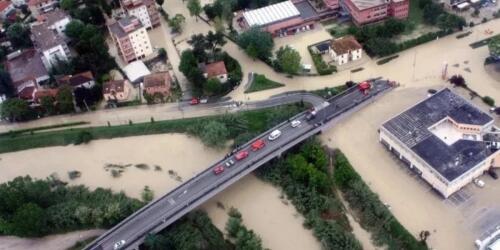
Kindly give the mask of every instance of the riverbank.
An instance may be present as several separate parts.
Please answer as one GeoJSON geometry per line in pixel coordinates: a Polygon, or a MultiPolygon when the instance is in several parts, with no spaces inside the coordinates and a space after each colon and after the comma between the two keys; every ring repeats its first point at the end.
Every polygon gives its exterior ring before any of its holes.
{"type": "Polygon", "coordinates": [[[62,234],[52,235],[40,238],[23,238],[12,236],[0,236],[0,249],[17,250],[24,250],[28,249],[33,250],[45,250],[49,249],[54,250],[64,250],[69,248],[73,246],[76,242],[84,240],[102,234],[105,230],[96,229],[94,230],[86,230],[78,231],[62,234]]]}

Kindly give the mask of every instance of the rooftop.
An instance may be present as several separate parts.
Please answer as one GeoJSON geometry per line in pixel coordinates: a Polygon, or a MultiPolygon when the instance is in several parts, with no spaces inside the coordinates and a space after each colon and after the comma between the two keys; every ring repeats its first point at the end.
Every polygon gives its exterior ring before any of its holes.
{"type": "Polygon", "coordinates": [[[472,168],[494,152],[488,147],[486,142],[473,140],[468,137],[455,140],[449,143],[447,143],[441,139],[428,128],[447,118],[452,120],[458,123],[483,126],[493,121],[492,117],[483,112],[475,107],[463,98],[455,94],[446,88],[421,102],[386,122],[382,126],[449,181],[452,181],[472,168]]]}
{"type": "Polygon", "coordinates": [[[129,16],[124,18],[123,18],[108,25],[110,32],[116,36],[120,38],[125,36],[143,27],[143,26],[137,17],[133,16],[129,16]],[[134,25],[133,27],[130,25],[134,25]],[[130,27],[132,28],[127,28],[130,27]]]}
{"type": "Polygon", "coordinates": [[[204,71],[207,75],[207,78],[219,76],[220,75],[227,74],[227,71],[225,66],[224,61],[220,61],[212,63],[211,63],[204,66],[204,71]]]}
{"type": "Polygon", "coordinates": [[[346,36],[332,41],[331,46],[335,53],[340,54],[345,54],[349,52],[350,51],[361,49],[362,47],[353,36],[346,36]]]}
{"type": "Polygon", "coordinates": [[[85,72],[80,73],[73,75],[67,75],[56,77],[56,80],[58,84],[63,84],[70,85],[73,87],[77,87],[83,84],[94,80],[93,75],[91,71],[87,71],[85,72]]]}
{"type": "Polygon", "coordinates": [[[142,80],[144,76],[151,74],[151,73],[144,63],[142,61],[138,60],[131,63],[124,67],[123,70],[125,73],[127,77],[131,82],[136,83],[142,80]]]}
{"type": "Polygon", "coordinates": [[[18,55],[14,57],[6,62],[6,68],[10,75],[13,83],[16,85],[16,82],[21,82],[30,79],[34,80],[35,79],[44,76],[48,76],[47,71],[41,59],[41,55],[33,49],[29,49],[22,52],[18,55]]]}
{"type": "Polygon", "coordinates": [[[158,72],[160,73],[155,73],[148,75],[144,77],[144,88],[160,86],[165,86],[170,89],[171,83],[171,78],[168,72],[158,72]]]}
{"type": "Polygon", "coordinates": [[[103,94],[110,94],[122,92],[124,91],[124,88],[125,80],[113,80],[111,81],[105,82],[103,86],[103,94]]]}
{"type": "Polygon", "coordinates": [[[359,10],[363,10],[379,6],[388,3],[388,1],[384,0],[351,0],[351,1],[359,10]]]}
{"type": "Polygon", "coordinates": [[[249,26],[260,25],[265,25],[293,17],[300,16],[301,14],[294,4],[290,1],[286,1],[284,2],[278,3],[261,8],[244,12],[243,16],[249,26]]]}
{"type": "Polygon", "coordinates": [[[47,24],[41,24],[39,25],[35,25],[31,27],[32,40],[33,40],[35,47],[36,47],[42,50],[47,50],[55,47],[59,45],[65,45],[65,43],[64,39],[53,30],[49,29],[47,24]]]}
{"type": "Polygon", "coordinates": [[[10,1],[0,1],[0,12],[5,10],[6,8],[12,4],[10,1]]]}
{"type": "Polygon", "coordinates": [[[42,14],[37,17],[38,21],[45,23],[49,26],[50,26],[61,20],[65,19],[66,18],[70,18],[70,16],[62,10],[60,9],[56,9],[54,10],[44,14],[42,14]]]}

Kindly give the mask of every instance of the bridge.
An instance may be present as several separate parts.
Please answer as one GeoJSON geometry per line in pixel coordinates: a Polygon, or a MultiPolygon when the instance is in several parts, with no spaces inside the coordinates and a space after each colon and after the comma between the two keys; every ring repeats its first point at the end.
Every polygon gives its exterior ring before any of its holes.
{"type": "Polygon", "coordinates": [[[290,122],[286,121],[263,133],[240,147],[240,151],[245,150],[249,152],[248,157],[239,161],[235,160],[235,164],[218,175],[214,174],[213,169],[229,160],[228,158],[222,159],[183,183],[168,193],[143,207],[106,232],[83,249],[90,250],[112,250],[116,242],[126,241],[120,249],[138,249],[148,233],[156,234],[180,218],[229,186],[242,178],[270,160],[279,156],[289,149],[312,136],[328,129],[343,118],[355,112],[364,106],[376,100],[376,98],[391,90],[395,86],[390,81],[377,79],[371,81],[371,89],[364,93],[354,86],[328,100],[324,104],[316,103],[317,114],[311,119],[306,119],[307,112],[302,112],[288,120],[298,120],[302,123],[297,127],[292,127],[290,122]],[[256,151],[251,151],[251,143],[261,138],[266,141],[265,147],[256,151]],[[267,139],[270,132],[277,129],[282,132],[281,136],[272,142],[267,139]]]}

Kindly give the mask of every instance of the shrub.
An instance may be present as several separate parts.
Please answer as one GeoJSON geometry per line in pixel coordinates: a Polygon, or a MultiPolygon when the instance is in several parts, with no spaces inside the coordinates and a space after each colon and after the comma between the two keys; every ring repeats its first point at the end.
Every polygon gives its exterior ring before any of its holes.
{"type": "Polygon", "coordinates": [[[79,171],[72,171],[68,172],[69,179],[73,180],[74,179],[81,177],[81,172],[79,171]]]}
{"type": "Polygon", "coordinates": [[[91,132],[87,131],[84,130],[79,132],[74,143],[76,145],[82,144],[86,144],[90,142],[93,138],[93,134],[92,136],[91,132]]]}
{"type": "Polygon", "coordinates": [[[495,105],[495,100],[492,98],[488,96],[483,96],[485,97],[482,97],[483,102],[492,107],[496,106],[495,105]]]}
{"type": "Polygon", "coordinates": [[[309,52],[313,60],[313,62],[319,75],[328,75],[333,73],[337,71],[336,67],[332,65],[325,63],[320,54],[317,54],[312,51],[310,47],[309,50],[309,52]]]}

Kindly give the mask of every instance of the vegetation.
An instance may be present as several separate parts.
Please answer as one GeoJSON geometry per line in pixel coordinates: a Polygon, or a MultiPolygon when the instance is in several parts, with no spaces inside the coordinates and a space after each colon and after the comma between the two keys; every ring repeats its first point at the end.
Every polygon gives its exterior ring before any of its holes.
{"type": "Polygon", "coordinates": [[[321,243],[324,249],[361,249],[361,245],[350,231],[351,230],[342,204],[337,195],[336,190],[332,187],[333,181],[328,169],[329,158],[325,151],[319,143],[313,139],[307,142],[301,146],[291,150],[286,156],[268,163],[257,170],[258,176],[276,185],[281,187],[287,198],[292,201],[295,207],[305,218],[304,226],[313,230],[314,235],[321,243]]]}
{"type": "Polygon", "coordinates": [[[16,22],[8,27],[6,31],[6,36],[7,38],[11,43],[14,48],[19,49],[28,48],[32,46],[32,43],[30,37],[30,28],[24,24],[19,22],[16,22]]]}
{"type": "Polygon", "coordinates": [[[352,167],[346,157],[338,150],[335,154],[335,164],[333,177],[335,185],[342,191],[344,197],[356,214],[356,217],[360,219],[361,226],[370,232],[375,243],[379,245],[387,245],[388,249],[427,249],[425,242],[417,241],[397,220],[379,199],[377,195],[370,190],[370,189],[352,167]]]}
{"type": "Polygon", "coordinates": [[[59,89],[59,90],[56,96],[56,100],[58,104],[59,110],[62,113],[69,113],[74,112],[73,95],[72,88],[69,86],[64,86],[59,89]]]}
{"type": "Polygon", "coordinates": [[[325,63],[323,59],[322,58],[321,54],[318,54],[312,51],[313,50],[309,47],[308,49],[311,56],[316,69],[319,75],[328,75],[333,73],[337,71],[336,67],[332,65],[325,63]]]}
{"type": "Polygon", "coordinates": [[[285,85],[284,84],[273,81],[266,78],[265,75],[257,74],[253,74],[253,79],[249,87],[245,91],[245,93],[249,93],[259,91],[275,88],[281,87],[285,85]]]}
{"type": "Polygon", "coordinates": [[[242,217],[240,212],[236,208],[231,207],[230,211],[228,212],[229,218],[227,222],[225,227],[229,237],[235,244],[235,250],[263,250],[262,241],[259,236],[255,234],[252,230],[247,229],[242,223],[242,217]]]}
{"type": "Polygon", "coordinates": [[[169,28],[170,26],[173,32],[178,32],[178,33],[182,32],[182,27],[185,22],[185,17],[181,14],[177,14],[172,18],[168,19],[167,24],[168,22],[169,28]]]}
{"type": "Polygon", "coordinates": [[[195,127],[202,128],[207,123],[214,120],[224,123],[229,133],[228,138],[235,138],[235,144],[241,144],[249,139],[294,115],[305,108],[299,104],[295,104],[259,110],[242,112],[235,114],[174,120],[137,123],[130,125],[108,126],[85,128],[76,128],[36,133],[32,134],[20,134],[16,133],[0,136],[0,153],[16,151],[40,147],[67,145],[79,142],[78,136],[82,131],[86,131],[91,134],[93,139],[105,139],[141,135],[168,133],[182,133],[191,132],[198,136],[201,131],[195,127]]]}
{"type": "Polygon", "coordinates": [[[293,75],[298,73],[301,68],[301,56],[296,50],[289,46],[284,46],[286,47],[280,47],[276,53],[276,60],[277,64],[282,71],[290,75],[293,75]]]}
{"type": "Polygon", "coordinates": [[[11,98],[3,102],[0,106],[0,117],[8,120],[12,122],[26,121],[35,118],[36,116],[35,112],[30,107],[27,102],[21,99],[17,98],[11,98]]]}
{"type": "Polygon", "coordinates": [[[499,58],[500,60],[500,36],[496,36],[490,40],[488,44],[488,49],[489,47],[490,54],[492,57],[499,58]]]}
{"type": "Polygon", "coordinates": [[[242,47],[249,56],[254,59],[258,58],[264,61],[268,61],[272,54],[272,50],[274,46],[274,42],[270,33],[263,31],[258,27],[255,26],[245,31],[238,36],[237,41],[240,47],[242,47]]]}
{"type": "Polygon", "coordinates": [[[495,100],[492,98],[488,96],[483,96],[485,97],[482,97],[483,102],[492,107],[496,106],[495,105],[495,100]]]}
{"type": "Polygon", "coordinates": [[[89,122],[80,121],[78,122],[74,122],[58,124],[53,125],[43,126],[31,128],[26,129],[12,130],[8,132],[0,133],[0,137],[5,136],[11,136],[11,137],[25,133],[32,133],[36,131],[39,131],[52,129],[61,128],[65,127],[82,125],[89,124],[89,122]]]}
{"type": "Polygon", "coordinates": [[[311,91],[310,92],[317,95],[322,97],[326,99],[330,98],[340,93],[348,88],[347,83],[346,85],[342,85],[335,87],[326,87],[322,89],[311,91]]]}
{"type": "Polygon", "coordinates": [[[5,69],[0,69],[0,96],[3,95],[7,96],[8,97],[12,96],[14,94],[14,90],[12,86],[12,81],[9,73],[4,70],[5,69]]]}
{"type": "Polygon", "coordinates": [[[147,203],[151,202],[154,198],[154,191],[149,188],[150,187],[146,185],[144,188],[144,189],[141,194],[142,201],[146,203],[147,203]]]}
{"type": "Polygon", "coordinates": [[[71,247],[65,250],[82,250],[86,246],[95,240],[99,236],[94,236],[87,239],[78,241],[71,247]]]}
{"type": "Polygon", "coordinates": [[[187,5],[187,7],[189,11],[191,16],[195,16],[197,22],[198,18],[198,17],[202,10],[202,8],[199,0],[188,0],[187,5]]]}
{"type": "Polygon", "coordinates": [[[0,185],[0,235],[15,235],[23,237],[32,237],[96,227],[101,228],[108,228],[114,225],[141,207],[143,203],[135,199],[127,198],[123,193],[113,194],[110,190],[99,188],[91,192],[85,186],[68,186],[64,183],[54,178],[49,178],[45,180],[34,180],[28,176],[24,177],[18,177],[11,181],[0,185]]]}

